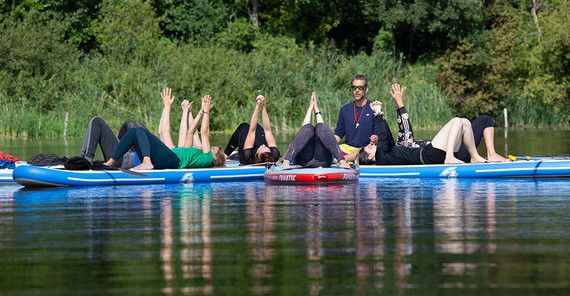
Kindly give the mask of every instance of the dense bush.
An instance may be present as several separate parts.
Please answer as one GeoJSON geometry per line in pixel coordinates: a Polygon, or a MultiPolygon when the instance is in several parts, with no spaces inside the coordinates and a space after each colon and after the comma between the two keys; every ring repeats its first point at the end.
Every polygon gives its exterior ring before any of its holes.
{"type": "MultiPolygon", "coordinates": [[[[405,99],[415,127],[438,127],[455,115],[470,117],[484,113],[493,115],[500,125],[502,108],[509,108],[511,122],[523,125],[569,126],[570,69],[568,62],[570,55],[568,24],[569,1],[541,1],[539,9],[527,1],[489,2],[482,6],[470,7],[458,2],[444,1],[422,13],[417,11],[426,1],[403,5],[388,0],[373,3],[368,1],[321,3],[317,1],[271,1],[260,3],[259,24],[252,23],[254,16],[250,1],[196,1],[177,0],[131,1],[107,0],[71,1],[36,0],[23,2],[11,1],[0,3],[0,102],[5,110],[0,120],[0,135],[12,137],[60,137],[65,129],[68,136],[81,137],[90,118],[95,115],[103,116],[117,129],[125,119],[138,119],[156,131],[161,108],[160,89],[171,86],[178,101],[189,99],[199,102],[201,95],[210,94],[215,100],[212,130],[230,132],[239,122],[248,120],[254,105],[253,100],[259,92],[266,96],[274,127],[280,130],[297,130],[312,90],[317,92],[327,123],[334,127],[340,106],[352,100],[348,87],[351,77],[357,73],[366,74],[370,80],[369,98],[381,100],[389,117],[395,114],[389,92],[390,84],[397,82],[407,87],[405,99]],[[311,10],[323,12],[314,28],[308,20],[311,10]],[[378,21],[386,15],[383,8],[390,7],[395,18],[390,21],[378,21]],[[435,43],[421,50],[416,47],[429,41],[435,43]],[[411,23],[419,31],[406,31],[411,23]],[[411,37],[407,46],[401,43],[411,37]]],[[[180,108],[172,111],[172,122],[178,122],[180,108]]]]}

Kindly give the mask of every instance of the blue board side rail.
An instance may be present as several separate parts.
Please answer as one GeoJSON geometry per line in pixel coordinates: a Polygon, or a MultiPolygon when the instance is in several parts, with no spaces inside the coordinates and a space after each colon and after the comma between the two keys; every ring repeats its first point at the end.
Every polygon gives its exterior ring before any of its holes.
{"type": "MultiPolygon", "coordinates": [[[[135,176],[118,170],[104,171],[73,171],[26,165],[21,165],[12,170],[0,170],[0,184],[18,184],[30,187],[63,186],[127,185],[140,184],[153,184],[234,181],[263,180],[266,168],[262,166],[241,166],[235,165],[222,168],[154,170],[142,171],[145,176],[135,176]]],[[[412,178],[519,178],[562,177],[570,177],[570,158],[567,154],[557,156],[533,156],[531,160],[519,160],[511,162],[501,163],[446,165],[360,166],[360,177],[365,178],[407,177],[412,178]]]]}
{"type": "Polygon", "coordinates": [[[360,178],[394,177],[403,178],[529,178],[552,177],[570,177],[570,159],[559,159],[545,158],[543,159],[536,159],[498,163],[465,164],[447,165],[404,165],[382,166],[376,165],[364,166],[360,166],[360,178]]]}
{"type": "Polygon", "coordinates": [[[238,166],[218,168],[178,169],[150,170],[138,171],[145,175],[139,176],[131,174],[118,170],[96,170],[76,171],[26,165],[22,165],[13,170],[13,178],[16,183],[28,187],[54,187],[77,186],[97,186],[120,185],[153,184],[180,183],[207,182],[239,181],[254,180],[263,180],[263,176],[265,172],[265,166],[238,166]]]}

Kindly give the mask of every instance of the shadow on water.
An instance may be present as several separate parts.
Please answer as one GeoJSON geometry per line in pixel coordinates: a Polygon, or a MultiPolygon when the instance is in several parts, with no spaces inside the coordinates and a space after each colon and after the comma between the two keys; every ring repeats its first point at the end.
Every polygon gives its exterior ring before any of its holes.
{"type": "Polygon", "coordinates": [[[261,181],[229,183],[57,188],[38,190],[19,189],[1,195],[0,285],[7,294],[61,293],[104,294],[221,294],[244,295],[273,294],[349,295],[362,294],[438,294],[443,288],[450,292],[466,289],[482,294],[518,295],[530,290],[537,293],[560,294],[567,286],[567,276],[570,264],[567,234],[570,184],[567,179],[361,179],[359,183],[327,186],[268,185],[261,181]]]}

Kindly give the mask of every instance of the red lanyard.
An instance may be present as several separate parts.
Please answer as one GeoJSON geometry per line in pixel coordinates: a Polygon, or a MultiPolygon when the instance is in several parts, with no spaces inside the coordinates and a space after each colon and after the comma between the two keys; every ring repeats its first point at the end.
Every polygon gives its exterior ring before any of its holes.
{"type": "Polygon", "coordinates": [[[354,101],[354,119],[353,124],[358,123],[359,123],[360,120],[364,111],[365,106],[366,106],[367,101],[366,99],[363,105],[363,109],[359,117],[357,117],[356,105],[354,101]]]}

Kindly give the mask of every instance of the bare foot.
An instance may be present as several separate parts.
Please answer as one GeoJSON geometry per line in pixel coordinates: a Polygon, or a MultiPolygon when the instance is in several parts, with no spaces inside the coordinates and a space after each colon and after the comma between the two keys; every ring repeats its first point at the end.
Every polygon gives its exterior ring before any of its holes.
{"type": "Polygon", "coordinates": [[[471,163],[483,163],[487,162],[487,160],[480,156],[473,158],[472,156],[471,159],[471,163]]]}
{"type": "Polygon", "coordinates": [[[151,162],[150,164],[146,163],[145,164],[144,162],[139,165],[133,168],[133,170],[149,170],[154,169],[154,167],[151,162]]]}
{"type": "Polygon", "coordinates": [[[489,155],[487,156],[487,160],[490,162],[506,162],[510,160],[498,154],[492,154],[494,155],[489,155]]]}
{"type": "Polygon", "coordinates": [[[281,168],[284,169],[289,167],[290,165],[290,161],[286,160],[285,159],[282,163],[282,164],[281,168]]]}
{"type": "Polygon", "coordinates": [[[460,164],[465,162],[463,161],[462,161],[454,157],[446,157],[446,160],[445,158],[444,164],[460,164]]]}

